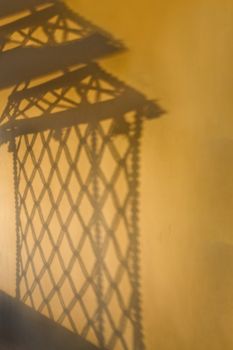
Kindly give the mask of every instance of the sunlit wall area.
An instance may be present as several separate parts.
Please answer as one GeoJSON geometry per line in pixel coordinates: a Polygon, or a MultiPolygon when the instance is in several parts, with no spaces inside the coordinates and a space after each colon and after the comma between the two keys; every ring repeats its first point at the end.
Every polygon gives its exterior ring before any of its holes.
{"type": "MultiPolygon", "coordinates": [[[[101,66],[120,80],[125,82],[144,94],[149,99],[155,100],[164,112],[159,118],[143,121],[140,139],[140,155],[138,161],[138,194],[140,290],[141,294],[142,320],[146,348],[166,350],[183,349],[207,350],[232,349],[233,344],[232,329],[233,262],[232,237],[233,218],[232,213],[233,199],[233,162],[233,128],[231,95],[232,87],[231,67],[232,63],[233,5],[230,0],[217,1],[203,0],[185,2],[181,0],[171,1],[114,1],[84,1],[66,0],[70,8],[113,35],[124,43],[128,50],[101,60],[101,66]]],[[[16,229],[13,160],[7,144],[2,144],[0,151],[2,169],[0,173],[0,214],[1,222],[0,245],[0,288],[14,296],[16,285],[16,229]]],[[[7,104],[7,97],[10,92],[3,90],[1,94],[1,114],[7,104]]],[[[118,150],[124,150],[125,137],[119,134],[113,142],[118,142],[118,150]]],[[[110,203],[103,210],[107,221],[115,209],[110,203]]],[[[116,189],[122,195],[129,190],[122,179],[116,189]]],[[[107,258],[107,264],[114,269],[114,254],[107,258]]],[[[105,158],[107,172],[113,168],[111,159],[105,158]]],[[[49,80],[48,76],[39,79],[35,84],[41,84],[49,80]]],[[[58,133],[51,141],[56,149],[56,137],[63,137],[58,133]]],[[[76,147],[75,139],[69,136],[70,143],[76,147]]],[[[63,205],[64,214],[71,204],[63,205]]],[[[72,328],[68,321],[65,326],[72,328]]],[[[89,213],[88,202],[85,209],[89,213]]],[[[90,335],[90,340],[95,340],[94,336],[90,335]]],[[[73,92],[70,99],[75,100],[73,92]]],[[[35,190],[40,191],[37,183],[35,190]]]]}

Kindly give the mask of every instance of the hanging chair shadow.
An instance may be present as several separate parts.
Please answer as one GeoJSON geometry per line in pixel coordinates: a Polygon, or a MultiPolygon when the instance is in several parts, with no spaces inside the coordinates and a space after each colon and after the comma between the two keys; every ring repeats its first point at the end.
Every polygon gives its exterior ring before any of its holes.
{"type": "Polygon", "coordinates": [[[73,331],[100,348],[113,349],[120,348],[129,350],[144,347],[141,325],[140,285],[139,274],[138,184],[140,153],[140,139],[144,119],[159,117],[163,112],[157,104],[146,99],[144,95],[110,75],[94,62],[41,85],[12,92],[1,120],[1,143],[9,143],[9,151],[13,152],[17,225],[17,298],[54,321],[73,331]]]}
{"type": "Polygon", "coordinates": [[[0,335],[14,334],[17,342],[28,350],[40,348],[61,349],[87,349],[129,350],[144,349],[140,295],[139,228],[139,191],[140,145],[144,120],[159,117],[163,112],[157,103],[148,100],[143,94],[128,86],[102,69],[94,60],[125,50],[123,44],[104,31],[73,12],[62,1],[24,0],[8,2],[5,8],[0,0],[1,16],[11,15],[28,9],[28,13],[0,27],[0,88],[14,87],[0,121],[0,145],[6,144],[13,157],[13,168],[16,214],[16,300],[0,293],[0,335]],[[50,81],[35,84],[35,78],[42,78],[50,81]],[[51,79],[50,73],[55,73],[61,76],[51,79]],[[31,337],[27,333],[28,327],[33,328],[31,337]]]}

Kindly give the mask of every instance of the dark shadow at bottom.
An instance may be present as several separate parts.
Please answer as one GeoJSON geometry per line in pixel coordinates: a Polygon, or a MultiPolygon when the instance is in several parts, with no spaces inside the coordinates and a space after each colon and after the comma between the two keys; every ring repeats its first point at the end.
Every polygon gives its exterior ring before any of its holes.
{"type": "Polygon", "coordinates": [[[99,349],[94,345],[68,330],[30,308],[24,304],[2,292],[0,292],[0,350],[9,349],[14,350],[18,349],[31,350],[40,350],[44,349],[57,350],[95,350],[99,349]]]}

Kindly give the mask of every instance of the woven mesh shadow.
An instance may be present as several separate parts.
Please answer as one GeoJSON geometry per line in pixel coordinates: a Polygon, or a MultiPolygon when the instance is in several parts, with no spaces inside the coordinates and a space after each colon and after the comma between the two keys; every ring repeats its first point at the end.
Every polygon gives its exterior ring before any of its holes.
{"type": "Polygon", "coordinates": [[[141,318],[139,290],[138,233],[138,181],[140,141],[143,118],[147,116],[156,116],[161,112],[156,105],[145,100],[144,96],[121,83],[93,63],[43,85],[32,88],[14,92],[4,114],[12,119],[2,127],[2,131],[11,141],[9,146],[14,155],[15,185],[17,208],[18,260],[17,295],[23,301],[35,309],[76,332],[104,349],[142,349],[141,318]]]}
{"type": "Polygon", "coordinates": [[[4,73],[0,80],[0,87],[16,85],[0,121],[1,129],[1,143],[9,142],[9,150],[13,155],[16,213],[17,241],[16,296],[27,305],[80,335],[103,349],[144,350],[142,328],[140,292],[139,235],[138,221],[139,209],[139,183],[140,141],[144,119],[157,117],[163,112],[156,104],[147,100],[142,94],[127,86],[90,61],[120,48],[108,35],[69,10],[59,1],[1,28],[0,29],[2,57],[1,65],[13,70],[16,58],[23,57],[21,69],[17,68],[14,74],[4,73]],[[60,77],[32,87],[31,79],[58,69],[65,70],[60,77]],[[26,68],[32,58],[35,64],[31,70],[26,68]],[[75,64],[79,67],[67,72],[69,66],[75,64]],[[59,57],[54,67],[54,55],[59,57]],[[90,45],[94,42],[94,50],[90,50],[90,45]]]}

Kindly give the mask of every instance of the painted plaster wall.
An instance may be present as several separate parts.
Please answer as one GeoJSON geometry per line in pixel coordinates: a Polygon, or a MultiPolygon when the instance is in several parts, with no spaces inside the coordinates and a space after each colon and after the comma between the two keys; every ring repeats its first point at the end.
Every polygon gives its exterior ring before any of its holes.
{"type": "MultiPolygon", "coordinates": [[[[66,0],[73,9],[122,40],[128,48],[127,52],[102,61],[102,65],[110,72],[147,95],[150,99],[156,99],[167,112],[159,119],[145,122],[141,153],[140,200],[141,265],[144,329],[147,349],[173,350],[178,349],[212,350],[233,349],[232,327],[233,323],[233,237],[232,233],[233,223],[233,128],[231,92],[232,88],[232,61],[233,51],[232,38],[233,3],[229,0],[202,0],[185,2],[181,0],[147,0],[143,1],[121,0],[84,1],[66,0]]],[[[1,153],[2,164],[0,178],[1,221],[0,246],[0,272],[1,288],[12,294],[14,290],[15,261],[14,238],[15,223],[12,219],[13,208],[11,156],[2,148],[1,153]]],[[[2,91],[2,101],[8,95],[2,91]]]]}

